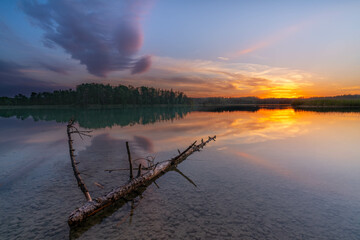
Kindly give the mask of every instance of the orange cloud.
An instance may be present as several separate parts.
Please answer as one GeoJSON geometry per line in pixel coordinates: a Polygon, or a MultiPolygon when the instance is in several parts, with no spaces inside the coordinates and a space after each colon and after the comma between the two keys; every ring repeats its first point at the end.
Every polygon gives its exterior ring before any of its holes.
{"type": "MultiPolygon", "coordinates": [[[[298,97],[306,95],[300,89],[313,85],[311,79],[314,74],[295,69],[279,68],[256,64],[238,63],[223,61],[216,61],[194,60],[176,59],[165,57],[153,56],[152,61],[152,67],[149,71],[140,76],[131,76],[121,77],[121,84],[132,84],[145,85],[162,88],[170,88],[185,92],[189,97],[215,97],[219,96],[230,97],[252,96],[265,97],[298,97]]],[[[114,78],[110,81],[114,84],[114,78]]]]}

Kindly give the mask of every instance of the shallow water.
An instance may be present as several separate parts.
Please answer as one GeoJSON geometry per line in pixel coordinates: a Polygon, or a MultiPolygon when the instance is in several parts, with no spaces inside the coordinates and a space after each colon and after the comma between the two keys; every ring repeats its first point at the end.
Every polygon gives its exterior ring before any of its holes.
{"type": "Polygon", "coordinates": [[[243,109],[194,111],[186,108],[139,108],[135,109],[79,110],[0,110],[0,239],[61,239],[68,238],[91,239],[360,239],[360,112],[327,112],[295,111],[291,108],[277,109],[247,108],[243,109]],[[157,162],[175,156],[178,150],[184,149],[195,140],[217,134],[217,141],[209,143],[203,151],[194,154],[178,166],[179,170],[194,182],[195,186],[180,174],[174,171],[169,172],[157,180],[141,193],[108,209],[90,221],[84,227],[70,230],[66,222],[70,212],[84,203],[85,199],[77,185],[70,163],[66,138],[66,120],[74,115],[82,128],[93,129],[92,138],[82,140],[76,136],[75,146],[79,168],[92,196],[96,197],[127,181],[128,171],[116,171],[109,173],[103,170],[128,167],[125,142],[129,141],[133,158],[153,156],[157,162]]]}

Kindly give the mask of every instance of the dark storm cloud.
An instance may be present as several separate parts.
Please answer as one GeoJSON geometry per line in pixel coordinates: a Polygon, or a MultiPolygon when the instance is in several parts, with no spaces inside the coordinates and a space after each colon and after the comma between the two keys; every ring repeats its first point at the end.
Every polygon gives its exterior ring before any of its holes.
{"type": "Polygon", "coordinates": [[[36,0],[30,1],[23,0],[20,5],[24,12],[29,16],[32,23],[40,27],[45,31],[44,38],[44,45],[51,48],[55,45],[59,46],[72,56],[72,58],[78,60],[87,67],[88,72],[97,76],[105,76],[112,71],[130,69],[133,74],[145,71],[150,67],[150,57],[148,56],[138,59],[134,59],[134,56],[142,46],[143,38],[140,23],[140,9],[144,4],[139,4],[139,1],[117,1],[113,0],[103,1],[92,0],[88,1],[83,0],[77,1],[64,0],[60,1],[54,0],[49,0],[45,3],[41,3],[36,0]]]}
{"type": "Polygon", "coordinates": [[[66,88],[65,86],[55,85],[55,84],[38,80],[28,77],[21,72],[22,69],[26,69],[26,67],[18,64],[4,61],[0,59],[0,96],[13,96],[20,93],[23,94],[29,94],[34,91],[35,92],[53,91],[53,90],[61,88],[66,88]]]}

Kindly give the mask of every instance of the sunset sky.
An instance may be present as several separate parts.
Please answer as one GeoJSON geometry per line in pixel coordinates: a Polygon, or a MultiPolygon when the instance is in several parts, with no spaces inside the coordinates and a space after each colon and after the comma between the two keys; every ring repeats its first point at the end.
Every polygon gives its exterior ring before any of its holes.
{"type": "Polygon", "coordinates": [[[33,92],[73,88],[77,85],[86,82],[132,85],[137,87],[142,85],[183,91],[190,97],[224,96],[229,97],[251,96],[266,97],[299,97],[347,94],[360,94],[360,1],[336,1],[326,0],[281,1],[181,0],[126,1],[112,0],[101,1],[69,0],[26,0],[22,1],[2,0],[0,4],[0,96],[12,96],[18,93],[28,94],[33,92]]]}

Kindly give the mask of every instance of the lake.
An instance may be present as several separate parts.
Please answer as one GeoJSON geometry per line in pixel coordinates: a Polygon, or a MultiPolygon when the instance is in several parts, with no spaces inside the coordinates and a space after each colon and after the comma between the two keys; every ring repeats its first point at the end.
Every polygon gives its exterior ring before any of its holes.
{"type": "Polygon", "coordinates": [[[351,111],[296,111],[290,107],[276,108],[247,106],[249,107],[193,109],[182,107],[164,107],[100,109],[0,109],[0,239],[212,239],[360,239],[360,113],[351,111]],[[159,162],[173,157],[196,140],[216,135],[217,141],[209,143],[203,150],[192,155],[178,166],[178,171],[169,171],[146,188],[100,213],[91,219],[83,226],[71,230],[66,222],[70,213],[86,201],[76,182],[70,162],[65,123],[74,115],[80,129],[92,129],[91,138],[81,138],[74,136],[74,147],[79,169],[91,195],[95,198],[128,181],[128,171],[118,170],[110,173],[104,170],[127,168],[128,164],[125,142],[128,141],[134,159],[150,157],[159,162]]]}

